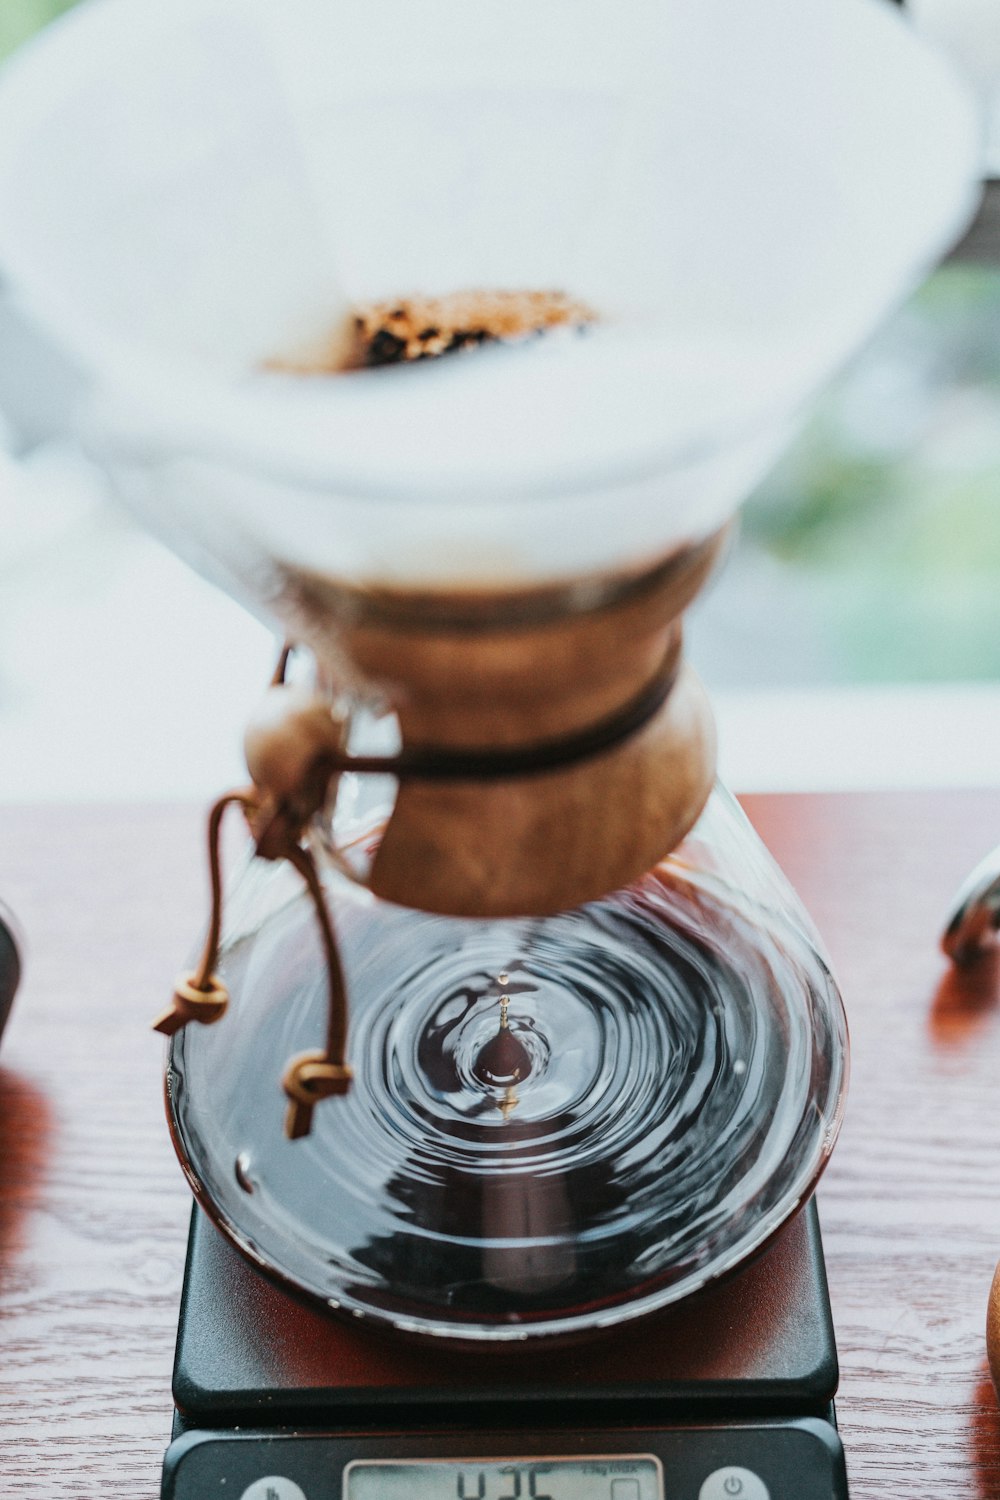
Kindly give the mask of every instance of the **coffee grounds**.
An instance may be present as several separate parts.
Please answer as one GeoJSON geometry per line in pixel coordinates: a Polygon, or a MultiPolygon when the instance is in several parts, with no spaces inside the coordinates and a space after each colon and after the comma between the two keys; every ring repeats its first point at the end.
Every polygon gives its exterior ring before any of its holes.
{"type": "Polygon", "coordinates": [[[395,302],[373,303],[358,309],[355,320],[356,346],[354,367],[371,367],[433,358],[492,341],[520,341],[556,328],[580,329],[594,322],[595,314],[585,304],[557,291],[479,291],[462,291],[441,297],[414,297],[395,302]]]}
{"type": "Polygon", "coordinates": [[[302,374],[324,374],[425,360],[465,350],[489,342],[521,342],[553,330],[579,331],[596,322],[596,314],[586,304],[557,291],[474,291],[458,292],[439,297],[415,297],[357,305],[350,328],[336,334],[307,357],[268,360],[267,368],[302,374]]]}

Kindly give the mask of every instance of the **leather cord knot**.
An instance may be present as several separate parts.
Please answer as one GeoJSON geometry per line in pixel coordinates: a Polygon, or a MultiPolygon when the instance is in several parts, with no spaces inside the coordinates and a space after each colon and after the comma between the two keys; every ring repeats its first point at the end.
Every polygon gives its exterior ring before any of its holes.
{"type": "Polygon", "coordinates": [[[300,1054],[289,1062],[282,1080],[282,1086],[289,1100],[285,1129],[289,1139],[298,1139],[310,1132],[313,1108],[324,1099],[348,1093],[353,1076],[351,1068],[346,1064],[333,1061],[323,1051],[312,1051],[300,1054]]]}
{"type": "Polygon", "coordinates": [[[213,1024],[223,1016],[229,1003],[229,991],[218,975],[212,974],[203,983],[199,983],[197,974],[182,974],[176,983],[171,1004],[153,1024],[153,1029],[169,1037],[191,1020],[206,1025],[213,1024]]]}

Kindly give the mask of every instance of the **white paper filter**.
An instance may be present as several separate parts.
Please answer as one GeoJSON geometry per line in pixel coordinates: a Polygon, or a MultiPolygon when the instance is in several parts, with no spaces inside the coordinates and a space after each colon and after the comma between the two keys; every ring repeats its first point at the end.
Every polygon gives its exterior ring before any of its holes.
{"type": "Polygon", "coordinates": [[[977,129],[961,88],[881,0],[359,0],[90,0],[17,57],[0,80],[0,261],[38,319],[93,371],[97,395],[86,428],[134,507],[196,565],[267,611],[274,560],[300,561],[356,579],[426,582],[489,578],[524,581],[639,561],[720,523],[775,456],[799,407],[960,231],[975,201],[977,129]],[[559,288],[594,304],[606,321],[589,335],[462,355],[433,366],[308,380],[260,374],[260,362],[316,338],[353,300],[480,287],[559,288]]]}

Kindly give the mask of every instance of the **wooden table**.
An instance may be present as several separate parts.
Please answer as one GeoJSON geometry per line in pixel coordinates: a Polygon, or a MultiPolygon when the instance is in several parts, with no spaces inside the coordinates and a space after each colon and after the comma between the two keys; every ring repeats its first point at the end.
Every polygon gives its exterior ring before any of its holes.
{"type": "MultiPolygon", "coordinates": [[[[203,919],[200,814],[191,808],[5,810],[0,837],[0,895],[14,906],[28,933],[27,975],[0,1057],[0,1495],[155,1498],[170,1414],[169,1382],[189,1199],[167,1140],[160,1102],[161,1043],[147,1031],[203,919]]],[[[985,1366],[983,1327],[988,1286],[1000,1248],[1000,964],[989,957],[967,976],[953,975],[936,949],[938,929],[956,884],[1000,835],[1000,792],[984,793],[758,797],[746,800],[751,816],[808,904],[827,940],[846,995],[853,1033],[853,1080],[847,1123],[820,1197],[842,1366],[839,1410],[854,1500],[1000,1500],[1000,1417],[985,1366]]]]}

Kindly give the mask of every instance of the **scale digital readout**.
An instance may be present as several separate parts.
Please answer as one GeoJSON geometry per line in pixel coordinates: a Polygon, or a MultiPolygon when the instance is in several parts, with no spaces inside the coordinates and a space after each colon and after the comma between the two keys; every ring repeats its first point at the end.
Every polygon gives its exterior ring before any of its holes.
{"type": "Polygon", "coordinates": [[[349,1464],[344,1474],[343,1500],[664,1500],[662,1465],[651,1455],[611,1455],[586,1457],[553,1457],[527,1460],[463,1461],[359,1461],[349,1464]]]}

